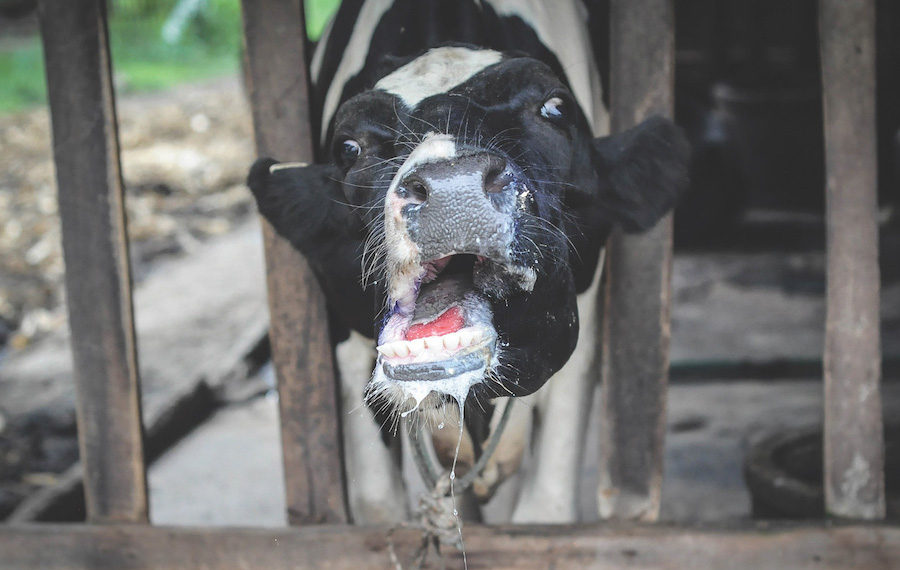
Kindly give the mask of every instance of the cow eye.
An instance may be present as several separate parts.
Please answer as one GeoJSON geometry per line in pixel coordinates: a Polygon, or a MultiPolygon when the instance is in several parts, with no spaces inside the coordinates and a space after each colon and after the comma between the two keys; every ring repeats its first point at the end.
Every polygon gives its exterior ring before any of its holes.
{"type": "Polygon", "coordinates": [[[347,139],[341,142],[336,150],[339,158],[342,163],[346,165],[350,165],[354,163],[359,156],[361,151],[361,147],[357,141],[352,139],[347,139]]]}
{"type": "Polygon", "coordinates": [[[561,125],[568,121],[569,117],[569,110],[567,104],[562,97],[555,96],[546,100],[543,104],[540,110],[540,115],[555,124],[561,125]]]}

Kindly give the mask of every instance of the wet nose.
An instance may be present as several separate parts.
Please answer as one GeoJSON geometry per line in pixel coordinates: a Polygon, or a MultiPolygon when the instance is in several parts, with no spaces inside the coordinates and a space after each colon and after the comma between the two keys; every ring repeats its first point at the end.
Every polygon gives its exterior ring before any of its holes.
{"type": "Polygon", "coordinates": [[[506,160],[496,155],[486,152],[457,158],[425,164],[406,174],[399,184],[398,191],[405,197],[410,198],[419,204],[425,203],[432,197],[439,201],[449,197],[444,192],[453,193],[453,188],[445,182],[452,181],[453,184],[465,183],[467,188],[471,185],[477,187],[480,182],[482,192],[488,196],[500,194],[510,181],[506,168],[506,160]]]}
{"type": "Polygon", "coordinates": [[[492,153],[482,152],[421,164],[404,176],[397,188],[398,195],[408,201],[403,210],[409,235],[415,241],[426,258],[454,253],[469,253],[491,257],[505,257],[512,229],[512,215],[515,203],[515,193],[510,172],[504,159],[492,153]]]}

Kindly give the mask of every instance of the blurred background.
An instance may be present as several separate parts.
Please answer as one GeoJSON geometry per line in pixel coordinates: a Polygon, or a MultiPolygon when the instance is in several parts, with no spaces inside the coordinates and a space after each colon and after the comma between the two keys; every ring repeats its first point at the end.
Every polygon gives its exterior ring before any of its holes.
{"type": "MultiPolygon", "coordinates": [[[[109,5],[109,32],[116,92],[120,99],[120,131],[128,199],[130,229],[138,275],[146,263],[161,254],[182,252],[195,240],[226,231],[232,223],[249,211],[249,196],[234,187],[242,185],[247,166],[252,160],[252,142],[246,105],[239,87],[242,47],[239,0],[110,0],[109,5]]],[[[0,160],[0,210],[5,223],[0,233],[0,347],[10,342],[21,348],[38,332],[54,328],[60,319],[53,309],[59,306],[62,271],[58,229],[55,219],[55,185],[50,157],[44,64],[34,0],[0,0],[0,128],[3,150],[0,160]]],[[[311,0],[307,7],[309,37],[316,39],[337,4],[336,0],[311,0]]]]}

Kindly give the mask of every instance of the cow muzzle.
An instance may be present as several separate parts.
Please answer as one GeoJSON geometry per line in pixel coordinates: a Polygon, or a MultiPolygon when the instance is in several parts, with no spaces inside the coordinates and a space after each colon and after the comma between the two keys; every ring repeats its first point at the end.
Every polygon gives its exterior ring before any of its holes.
{"type": "Polygon", "coordinates": [[[468,253],[495,260],[509,260],[511,242],[513,238],[513,218],[515,202],[515,187],[512,174],[505,161],[496,155],[484,152],[421,165],[405,175],[399,182],[397,190],[400,199],[410,200],[402,209],[409,238],[416,244],[423,259],[428,260],[444,257],[449,253],[468,253]]]}
{"type": "Polygon", "coordinates": [[[489,377],[498,364],[499,335],[494,325],[491,303],[516,290],[531,290],[537,271],[514,260],[516,223],[521,195],[528,191],[523,177],[502,156],[488,151],[459,148],[449,135],[430,135],[411,153],[392,181],[385,202],[385,253],[388,290],[388,314],[379,339],[379,356],[369,393],[391,400],[402,412],[418,408],[432,394],[438,394],[422,408],[438,406],[442,393],[463,401],[471,387],[489,377]]]}

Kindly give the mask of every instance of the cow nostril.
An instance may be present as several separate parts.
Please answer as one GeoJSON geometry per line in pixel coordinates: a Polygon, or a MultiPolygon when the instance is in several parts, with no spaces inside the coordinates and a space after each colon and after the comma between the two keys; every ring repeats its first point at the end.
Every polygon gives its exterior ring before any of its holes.
{"type": "Polygon", "coordinates": [[[484,189],[487,194],[493,194],[501,192],[509,183],[511,179],[503,161],[499,160],[492,160],[485,172],[484,183],[484,189]]]}
{"type": "Polygon", "coordinates": [[[405,180],[398,190],[401,196],[414,200],[421,203],[427,201],[428,193],[427,185],[421,180],[414,177],[410,177],[405,180]]]}

